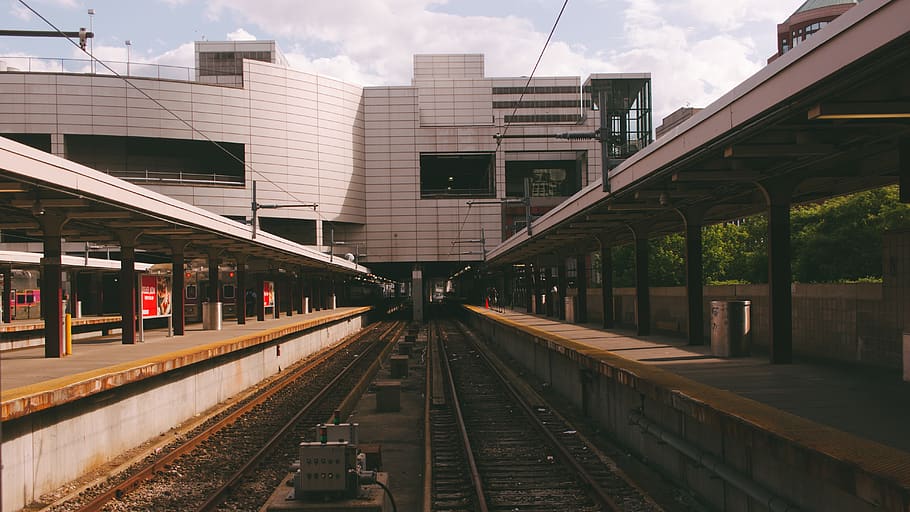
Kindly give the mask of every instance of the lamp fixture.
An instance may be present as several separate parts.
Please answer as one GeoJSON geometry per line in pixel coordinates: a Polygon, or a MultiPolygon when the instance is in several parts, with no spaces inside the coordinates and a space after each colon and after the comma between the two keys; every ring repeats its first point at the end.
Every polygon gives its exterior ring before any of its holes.
{"type": "Polygon", "coordinates": [[[808,109],[807,116],[809,120],[824,119],[893,119],[910,118],[910,103],[906,102],[841,102],[837,103],[819,103],[808,109]]]}

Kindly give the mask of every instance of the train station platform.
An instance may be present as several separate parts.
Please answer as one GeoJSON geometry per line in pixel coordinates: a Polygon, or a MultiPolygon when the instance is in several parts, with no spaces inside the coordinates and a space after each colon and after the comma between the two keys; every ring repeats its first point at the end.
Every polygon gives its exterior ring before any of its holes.
{"type": "MultiPolygon", "coordinates": [[[[0,352],[0,383],[3,421],[75,400],[116,386],[130,383],[221,355],[366,312],[370,308],[360,307],[344,307],[331,310],[323,310],[304,315],[286,316],[259,321],[249,317],[246,324],[239,325],[234,322],[225,322],[221,330],[202,330],[202,324],[187,324],[184,336],[168,336],[167,329],[144,330],[144,342],[128,345],[122,344],[119,332],[105,336],[97,336],[73,340],[73,354],[62,358],[45,358],[43,346],[0,352]]],[[[33,321],[10,324],[9,329],[41,327],[33,321]]]]}
{"type": "MultiPolygon", "coordinates": [[[[834,486],[827,510],[862,510],[860,504],[886,510],[907,510],[910,505],[910,387],[897,372],[814,362],[776,365],[759,356],[724,358],[713,356],[709,345],[693,346],[681,339],[658,335],[640,337],[621,329],[605,330],[594,325],[572,324],[518,310],[496,311],[468,305],[474,325],[479,318],[493,344],[505,345],[515,358],[572,401],[589,409],[589,414],[611,424],[614,435],[643,449],[642,432],[668,432],[666,439],[687,438],[685,443],[714,461],[712,455],[754,478],[764,472],[780,474],[767,477],[766,487],[793,486],[786,479],[798,482],[815,495],[825,494],[825,485],[834,486]],[[847,494],[858,499],[855,504],[844,498],[847,494]],[[595,382],[601,377],[610,384],[595,382]],[[822,483],[811,483],[816,476],[822,483]],[[513,336],[522,340],[516,345],[513,336]],[[574,374],[564,368],[572,366],[574,374]]],[[[802,501],[799,493],[784,489],[778,492],[808,509],[818,509],[818,502],[802,501]]],[[[668,464],[680,464],[668,456],[668,464]]]]}
{"type": "Polygon", "coordinates": [[[46,358],[42,347],[27,348],[0,353],[0,396],[3,428],[2,457],[4,466],[1,510],[16,510],[145,442],[167,434],[174,427],[192,419],[297,362],[332,345],[366,326],[372,307],[344,307],[259,321],[249,317],[246,324],[224,323],[221,330],[202,330],[200,323],[187,325],[185,335],[168,337],[167,329],[144,330],[144,342],[124,346],[119,334],[74,340],[72,355],[61,358],[46,358]]]}

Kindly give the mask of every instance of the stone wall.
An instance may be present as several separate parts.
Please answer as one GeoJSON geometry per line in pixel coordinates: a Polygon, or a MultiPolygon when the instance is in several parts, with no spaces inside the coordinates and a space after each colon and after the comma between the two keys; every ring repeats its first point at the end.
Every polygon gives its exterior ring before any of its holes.
{"type": "MultiPolygon", "coordinates": [[[[901,367],[901,344],[905,313],[901,304],[903,286],[874,283],[835,284],[808,284],[794,283],[792,287],[793,305],[793,349],[797,356],[827,359],[897,369],[901,367]]],[[[768,286],[763,284],[745,285],[704,286],[705,340],[710,339],[711,313],[711,300],[751,300],[752,345],[759,352],[767,352],[769,343],[768,286]]],[[[688,330],[686,287],[652,287],[650,291],[652,332],[685,336],[688,330]]],[[[614,292],[614,309],[617,326],[635,327],[635,288],[616,288],[614,292]]],[[[602,322],[601,289],[588,289],[588,317],[590,322],[602,322]]]]}

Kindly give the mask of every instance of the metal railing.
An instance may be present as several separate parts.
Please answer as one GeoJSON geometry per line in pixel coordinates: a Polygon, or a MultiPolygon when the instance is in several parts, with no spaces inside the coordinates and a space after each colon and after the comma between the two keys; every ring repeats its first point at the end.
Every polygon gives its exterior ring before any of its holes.
{"type": "MultiPolygon", "coordinates": [[[[201,82],[230,87],[238,87],[242,86],[242,81],[233,82],[220,80],[217,72],[207,73],[200,73],[200,69],[178,66],[140,62],[133,62],[105,61],[105,64],[118,74],[125,77],[148,78],[192,82],[201,82]]],[[[0,72],[13,72],[58,73],[79,74],[103,76],[115,76],[107,67],[87,59],[27,57],[21,56],[0,56],[0,72]]]]}
{"type": "Polygon", "coordinates": [[[244,185],[245,181],[243,176],[228,175],[213,173],[194,173],[179,171],[157,171],[141,170],[137,171],[123,170],[104,170],[105,173],[132,182],[155,183],[171,183],[194,184],[217,185],[244,185]]]}
{"type": "Polygon", "coordinates": [[[484,198],[490,198],[495,197],[495,191],[488,189],[423,189],[419,192],[422,199],[435,198],[463,198],[467,197],[484,198]]]}

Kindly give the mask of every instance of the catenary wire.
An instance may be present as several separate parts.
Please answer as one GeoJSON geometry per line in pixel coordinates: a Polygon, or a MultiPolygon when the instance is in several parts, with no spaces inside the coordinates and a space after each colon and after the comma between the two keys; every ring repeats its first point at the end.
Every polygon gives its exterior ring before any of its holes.
{"type": "MultiPolygon", "coordinates": [[[[529,89],[532,80],[555,31],[569,1],[565,0],[558,14],[549,34],[533,68],[522,91],[510,117],[514,118],[523,98],[529,89]]],[[[504,126],[501,136],[505,136],[511,123],[511,118],[504,126]]],[[[502,139],[501,137],[497,139],[497,149],[501,146],[502,139]]]]}

